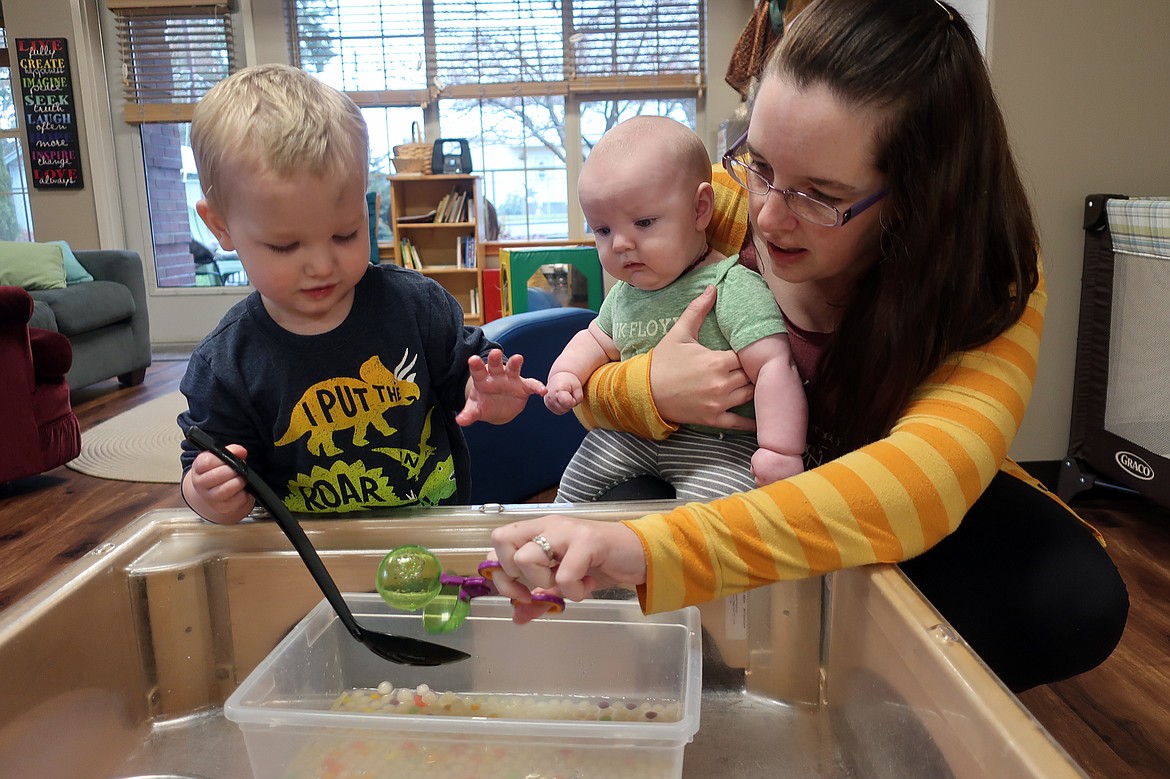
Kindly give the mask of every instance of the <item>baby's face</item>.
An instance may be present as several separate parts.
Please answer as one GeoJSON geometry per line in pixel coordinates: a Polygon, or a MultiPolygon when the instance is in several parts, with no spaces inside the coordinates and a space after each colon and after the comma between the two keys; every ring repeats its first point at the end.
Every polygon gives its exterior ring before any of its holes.
{"type": "Polygon", "coordinates": [[[331,330],[344,321],[352,304],[353,290],[369,266],[370,252],[365,179],[361,174],[342,178],[299,173],[287,178],[240,172],[235,180],[228,203],[218,217],[222,223],[221,246],[237,252],[251,282],[260,293],[267,311],[283,328],[298,334],[317,334],[331,330]]]}
{"type": "Polygon", "coordinates": [[[586,221],[594,233],[601,264],[609,274],[642,290],[658,290],[672,283],[702,254],[705,247],[705,221],[700,220],[697,210],[698,184],[687,184],[676,168],[658,155],[647,155],[632,159],[618,159],[612,154],[600,159],[588,159],[578,182],[579,197],[586,221]]]}

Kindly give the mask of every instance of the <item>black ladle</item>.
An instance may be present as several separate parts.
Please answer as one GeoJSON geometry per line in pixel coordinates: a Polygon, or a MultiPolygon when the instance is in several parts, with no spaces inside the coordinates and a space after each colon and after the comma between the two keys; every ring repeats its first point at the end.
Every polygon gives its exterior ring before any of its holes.
{"type": "Polygon", "coordinates": [[[394,663],[417,666],[436,666],[467,659],[471,656],[453,648],[417,639],[372,631],[361,627],[356,621],[332,578],[303,530],[284,504],[264,481],[242,460],[230,452],[197,426],[192,426],[187,433],[187,439],[197,447],[215,454],[245,480],[248,490],[271,515],[292,544],[342,623],[353,637],[377,655],[394,663]]]}

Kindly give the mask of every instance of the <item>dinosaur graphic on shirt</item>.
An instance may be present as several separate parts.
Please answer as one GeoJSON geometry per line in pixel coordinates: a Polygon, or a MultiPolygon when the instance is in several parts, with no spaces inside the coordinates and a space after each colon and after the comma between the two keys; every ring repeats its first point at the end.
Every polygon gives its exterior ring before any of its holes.
{"type": "Polygon", "coordinates": [[[390,372],[376,355],[369,358],[359,369],[360,378],[338,377],[320,381],[308,388],[294,407],[287,430],[275,443],[276,447],[291,444],[308,434],[307,448],[314,455],[338,456],[342,451],[334,443],[333,434],[349,429],[353,430],[353,445],[360,448],[369,445],[365,435],[371,425],[386,437],[398,432],[386,422],[384,415],[390,408],[411,404],[420,398],[420,387],[414,382],[415,374],[410,372],[417,361],[417,355],[407,364],[409,349],[394,370],[390,372]]]}
{"type": "Polygon", "coordinates": [[[437,463],[435,469],[427,478],[423,484],[418,497],[418,502],[423,505],[430,506],[436,506],[442,500],[455,494],[457,485],[455,479],[453,458],[449,456],[443,460],[437,463]]]}
{"type": "Polygon", "coordinates": [[[432,416],[434,409],[433,407],[428,410],[421,433],[418,451],[403,448],[375,447],[372,451],[384,454],[401,463],[407,472],[407,478],[412,481],[416,480],[425,464],[436,451],[436,447],[430,444],[432,425],[432,416]]]}

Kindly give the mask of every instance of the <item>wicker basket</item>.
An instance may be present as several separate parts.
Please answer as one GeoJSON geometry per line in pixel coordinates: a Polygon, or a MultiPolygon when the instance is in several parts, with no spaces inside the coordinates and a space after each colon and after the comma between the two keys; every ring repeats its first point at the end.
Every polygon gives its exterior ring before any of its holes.
{"type": "Polygon", "coordinates": [[[430,159],[403,157],[394,157],[390,160],[394,165],[395,170],[397,174],[429,174],[431,168],[430,163],[430,159]]]}
{"type": "Polygon", "coordinates": [[[422,136],[417,123],[412,123],[412,142],[393,146],[395,156],[392,160],[398,173],[403,174],[429,174],[433,171],[431,167],[433,144],[422,141],[422,136]]]}

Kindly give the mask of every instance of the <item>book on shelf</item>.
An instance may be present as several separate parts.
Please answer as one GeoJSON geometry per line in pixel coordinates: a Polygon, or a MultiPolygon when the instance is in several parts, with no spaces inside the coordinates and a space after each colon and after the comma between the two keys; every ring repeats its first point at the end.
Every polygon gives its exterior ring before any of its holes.
{"type": "Polygon", "coordinates": [[[468,193],[464,191],[456,191],[444,196],[441,201],[435,221],[448,223],[465,221],[464,214],[468,197],[468,193]]]}
{"type": "Polygon", "coordinates": [[[448,193],[443,196],[434,210],[433,222],[438,223],[446,221],[446,213],[453,193],[448,193]]]}
{"type": "Polygon", "coordinates": [[[438,209],[433,209],[423,214],[405,215],[398,218],[398,222],[406,224],[429,223],[434,221],[438,209]]]}
{"type": "Polygon", "coordinates": [[[410,239],[402,239],[400,243],[400,253],[401,265],[406,268],[417,270],[422,270],[421,259],[416,247],[410,239]]]}
{"type": "Polygon", "coordinates": [[[470,301],[469,314],[474,315],[479,315],[480,313],[479,297],[477,288],[472,288],[470,291],[470,301]]]}
{"type": "Polygon", "coordinates": [[[456,239],[456,263],[458,267],[473,269],[477,267],[476,246],[475,236],[471,235],[461,236],[456,239]]]}

